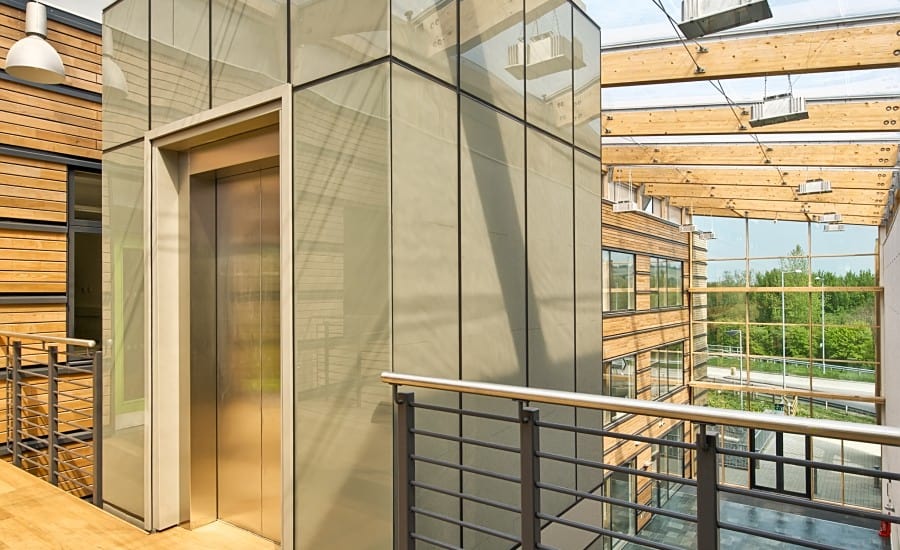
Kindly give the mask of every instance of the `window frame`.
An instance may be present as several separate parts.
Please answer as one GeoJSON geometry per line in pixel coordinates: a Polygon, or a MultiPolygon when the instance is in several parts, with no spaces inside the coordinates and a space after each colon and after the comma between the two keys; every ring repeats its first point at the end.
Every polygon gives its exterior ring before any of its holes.
{"type": "Polygon", "coordinates": [[[650,309],[684,308],[684,295],[683,284],[684,262],[680,260],[654,256],[650,256],[650,283],[649,287],[650,297],[650,309]]]}
{"type": "Polygon", "coordinates": [[[613,249],[602,249],[601,254],[603,281],[603,312],[608,313],[636,311],[636,254],[613,249]],[[613,286],[613,268],[614,262],[613,255],[626,256],[630,258],[630,270],[626,277],[630,287],[613,286]],[[624,290],[625,300],[624,308],[620,302],[622,293],[613,291],[624,290]]]}

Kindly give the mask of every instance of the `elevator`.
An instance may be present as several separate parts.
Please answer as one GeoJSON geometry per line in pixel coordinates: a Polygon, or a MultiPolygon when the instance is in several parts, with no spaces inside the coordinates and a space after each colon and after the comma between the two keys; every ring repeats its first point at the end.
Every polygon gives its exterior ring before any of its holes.
{"type": "MultiPolygon", "coordinates": [[[[192,528],[214,521],[223,521],[277,542],[281,539],[282,507],[281,429],[279,179],[277,156],[226,167],[230,146],[218,144],[216,169],[190,175],[190,446],[189,515],[192,528]]],[[[210,157],[210,150],[197,152],[210,157]]]]}

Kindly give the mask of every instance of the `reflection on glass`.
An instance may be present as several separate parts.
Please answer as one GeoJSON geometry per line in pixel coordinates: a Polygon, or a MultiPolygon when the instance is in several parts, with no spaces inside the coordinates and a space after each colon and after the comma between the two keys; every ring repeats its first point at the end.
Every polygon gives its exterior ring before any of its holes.
{"type": "Polygon", "coordinates": [[[578,61],[574,61],[574,104],[575,142],[577,146],[595,154],[600,154],[602,131],[600,121],[601,102],[600,69],[600,31],[591,20],[577,10],[573,10],[575,41],[581,41],[583,67],[578,61]]]}
{"type": "Polygon", "coordinates": [[[821,255],[850,254],[865,254],[874,253],[877,246],[878,230],[877,226],[861,226],[844,224],[844,232],[824,232],[822,224],[813,224],[811,232],[812,242],[812,252],[814,256],[821,255]]]}
{"type": "Polygon", "coordinates": [[[707,286],[712,287],[741,287],[746,286],[746,264],[745,260],[709,260],[706,266],[707,286]]]}
{"type": "Polygon", "coordinates": [[[462,89],[497,107],[520,117],[524,115],[524,79],[517,75],[516,66],[522,63],[524,52],[518,46],[524,35],[524,22],[522,2],[483,2],[466,0],[459,3],[460,15],[459,35],[460,51],[460,80],[462,89]]]}
{"type": "Polygon", "coordinates": [[[809,267],[809,259],[803,251],[799,254],[775,259],[757,260],[750,260],[750,272],[749,276],[750,286],[778,288],[782,286],[789,287],[806,287],[809,283],[808,273],[809,267]]]}
{"type": "Polygon", "coordinates": [[[389,175],[388,66],[381,65],[294,93],[294,158],[296,179],[294,183],[295,393],[295,447],[296,543],[298,547],[385,548],[391,547],[392,457],[391,453],[392,408],[389,389],[379,382],[378,373],[391,369],[389,318],[389,250],[388,233],[389,175]]]}
{"type": "Polygon", "coordinates": [[[703,216],[693,216],[693,223],[699,230],[712,231],[716,234],[716,239],[703,242],[708,250],[707,255],[709,259],[728,258],[743,258],[746,254],[746,244],[747,220],[736,218],[708,217],[703,216]]]}
{"type": "MultiPolygon", "coordinates": [[[[603,363],[603,378],[604,394],[615,397],[628,398],[636,398],[636,373],[635,369],[636,361],[636,355],[630,355],[624,357],[611,360],[603,363]]],[[[627,414],[620,411],[605,411],[605,422],[608,423],[617,420],[627,414]]]]}
{"type": "MultiPolygon", "coordinates": [[[[391,0],[391,15],[392,54],[397,57],[450,83],[455,84],[457,59],[457,2],[442,0],[391,0]]],[[[472,2],[462,2],[461,7],[462,11],[470,12],[476,8],[466,5],[472,2]]]]}
{"type": "MultiPolygon", "coordinates": [[[[634,509],[628,507],[604,504],[604,526],[613,531],[626,534],[634,534],[636,530],[636,513],[634,509]]],[[[614,472],[606,479],[606,494],[610,498],[627,502],[635,502],[637,498],[635,476],[622,472],[614,472]]],[[[633,469],[637,463],[633,460],[621,466],[633,469]]]]}
{"type": "Polygon", "coordinates": [[[164,0],[151,2],[151,36],[152,40],[151,55],[151,122],[154,127],[197,113],[209,107],[209,2],[205,0],[164,0]]]}
{"type": "MultiPolygon", "coordinates": [[[[805,222],[775,221],[769,220],[751,220],[748,223],[750,257],[776,257],[807,256],[809,249],[809,224],[805,222]]],[[[744,256],[743,252],[727,257],[744,256]]],[[[719,223],[718,217],[715,223],[719,223]]]]}
{"type": "Polygon", "coordinates": [[[145,334],[144,225],[143,142],[104,155],[104,165],[102,189],[103,235],[102,245],[103,287],[103,352],[104,370],[109,373],[108,386],[103,393],[108,397],[109,417],[103,429],[103,493],[104,501],[138,518],[144,518],[144,477],[145,389],[144,338],[145,334]]]}
{"type": "MultiPolygon", "coordinates": [[[[394,369],[400,372],[455,379],[459,377],[459,306],[457,134],[456,95],[449,89],[395,64],[392,69],[392,183],[393,349],[394,369]]],[[[417,453],[442,460],[458,461],[459,444],[432,438],[417,444],[417,453]]],[[[452,490],[458,490],[460,476],[451,470],[425,465],[417,470],[418,479],[452,490]]],[[[455,543],[459,531],[446,523],[428,518],[417,518],[417,531],[446,542],[455,543]]],[[[458,518],[459,505],[431,492],[421,491],[423,506],[458,518]]],[[[415,423],[425,429],[458,435],[458,421],[432,415],[417,419],[415,423]]],[[[449,393],[417,391],[417,397],[441,405],[458,405],[458,396],[449,393]]]]}
{"type": "Polygon", "coordinates": [[[603,251],[604,296],[603,301],[603,311],[620,311],[631,310],[635,308],[635,258],[633,254],[610,251],[603,251]]]}
{"type": "Polygon", "coordinates": [[[108,148],[141,137],[148,128],[148,75],[149,53],[148,36],[149,28],[147,0],[125,0],[113,5],[104,12],[103,45],[103,147],[108,148]]]}
{"type": "Polygon", "coordinates": [[[210,17],[212,22],[212,104],[216,106],[248,96],[286,82],[287,30],[287,13],[286,0],[212,0],[210,17]]]}
{"type": "Polygon", "coordinates": [[[291,35],[292,83],[300,84],[315,80],[387,55],[389,46],[387,13],[389,0],[291,0],[291,35]]]}
{"type": "Polygon", "coordinates": [[[526,117],[529,122],[569,142],[573,139],[573,123],[572,114],[573,58],[580,68],[584,64],[581,42],[572,40],[572,5],[566,0],[526,0],[526,29],[524,42],[517,43],[516,48],[524,51],[525,64],[522,70],[526,88],[526,117]]]}

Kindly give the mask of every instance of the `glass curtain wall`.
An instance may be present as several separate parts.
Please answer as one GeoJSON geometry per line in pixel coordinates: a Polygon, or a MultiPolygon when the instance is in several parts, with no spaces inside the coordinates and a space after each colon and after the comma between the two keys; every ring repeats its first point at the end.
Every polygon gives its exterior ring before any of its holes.
{"type": "MultiPolygon", "coordinates": [[[[709,357],[707,381],[772,386],[780,388],[874,397],[877,371],[880,364],[875,343],[879,326],[876,306],[879,288],[876,272],[877,228],[847,225],[844,232],[824,232],[822,224],[801,222],[776,222],[763,220],[735,220],[696,217],[695,225],[715,229],[718,239],[704,242],[708,250],[699,250],[695,261],[693,286],[707,286],[705,318],[695,316],[695,335],[706,333],[705,346],[694,350],[709,357]]],[[[760,410],[783,409],[798,415],[870,423],[875,421],[875,404],[866,401],[847,403],[833,398],[814,403],[788,395],[784,398],[759,392],[742,399],[736,394],[724,394],[726,398],[710,402],[720,406],[760,410]]]]}

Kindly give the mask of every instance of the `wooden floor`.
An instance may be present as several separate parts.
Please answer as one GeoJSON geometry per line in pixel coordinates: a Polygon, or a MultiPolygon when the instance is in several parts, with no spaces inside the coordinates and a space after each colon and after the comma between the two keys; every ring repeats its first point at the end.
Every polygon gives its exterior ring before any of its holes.
{"type": "Polygon", "coordinates": [[[175,549],[272,550],[279,546],[222,522],[218,522],[193,531],[177,528],[150,535],[115,517],[50,485],[0,460],[0,550],[78,549],[138,549],[171,550],[175,549]]]}

